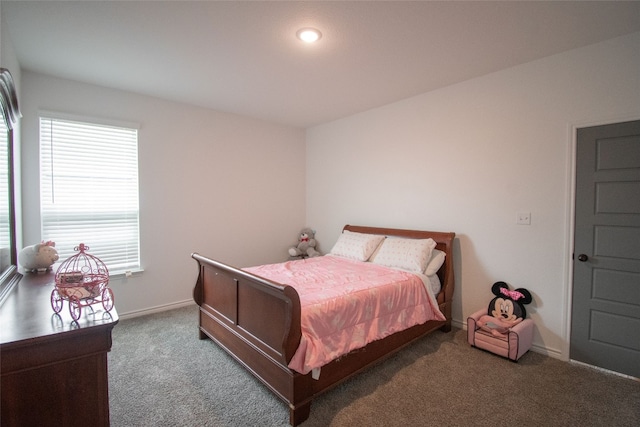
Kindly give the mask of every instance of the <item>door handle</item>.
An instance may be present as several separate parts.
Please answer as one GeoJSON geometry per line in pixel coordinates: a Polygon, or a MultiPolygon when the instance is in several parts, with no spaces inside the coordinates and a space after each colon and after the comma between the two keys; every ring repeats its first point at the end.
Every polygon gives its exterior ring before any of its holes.
{"type": "Polygon", "coordinates": [[[582,262],[586,262],[589,258],[586,254],[581,254],[578,256],[578,260],[582,262]]]}

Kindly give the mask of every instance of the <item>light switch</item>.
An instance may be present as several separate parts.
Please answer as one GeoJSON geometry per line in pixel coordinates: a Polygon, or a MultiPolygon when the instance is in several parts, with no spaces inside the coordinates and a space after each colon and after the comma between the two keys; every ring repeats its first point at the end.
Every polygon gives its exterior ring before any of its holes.
{"type": "Polygon", "coordinates": [[[529,212],[518,212],[517,215],[517,219],[516,223],[519,225],[530,225],[531,223],[531,213],[529,212]]]}

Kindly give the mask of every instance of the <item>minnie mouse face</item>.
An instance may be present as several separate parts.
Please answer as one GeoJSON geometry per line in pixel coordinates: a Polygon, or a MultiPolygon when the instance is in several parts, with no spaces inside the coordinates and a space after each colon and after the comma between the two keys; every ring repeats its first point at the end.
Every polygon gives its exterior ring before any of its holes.
{"type": "Polygon", "coordinates": [[[525,289],[521,288],[514,290],[509,290],[508,285],[504,282],[496,282],[492,287],[492,292],[495,296],[489,304],[487,313],[496,318],[508,322],[512,322],[519,318],[526,318],[526,311],[524,305],[532,302],[531,294],[525,289]]]}
{"type": "Polygon", "coordinates": [[[515,321],[517,318],[522,317],[521,309],[520,311],[518,305],[514,305],[513,301],[499,297],[497,297],[492,301],[493,309],[489,311],[493,317],[502,319],[506,321],[515,321]]]}

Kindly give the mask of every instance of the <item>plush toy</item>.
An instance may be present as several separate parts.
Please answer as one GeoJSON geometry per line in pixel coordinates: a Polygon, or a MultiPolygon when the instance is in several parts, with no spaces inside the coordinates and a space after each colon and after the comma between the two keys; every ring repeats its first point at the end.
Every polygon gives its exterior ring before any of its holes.
{"type": "Polygon", "coordinates": [[[509,290],[509,286],[504,282],[495,282],[491,289],[495,297],[490,301],[486,315],[481,316],[477,323],[480,328],[491,333],[495,336],[505,336],[509,329],[522,321],[526,316],[526,310],[524,305],[532,302],[532,297],[528,290],[521,288],[513,290],[509,290]]]}
{"type": "Polygon", "coordinates": [[[315,236],[315,231],[309,228],[304,228],[299,235],[298,242],[297,246],[293,247],[289,249],[289,255],[292,257],[315,257],[321,254],[315,250],[316,243],[315,236]]]}
{"type": "Polygon", "coordinates": [[[28,272],[43,272],[49,270],[51,267],[59,258],[57,251],[55,248],[55,242],[50,241],[46,242],[43,242],[23,248],[18,255],[18,260],[21,266],[28,272]]]}

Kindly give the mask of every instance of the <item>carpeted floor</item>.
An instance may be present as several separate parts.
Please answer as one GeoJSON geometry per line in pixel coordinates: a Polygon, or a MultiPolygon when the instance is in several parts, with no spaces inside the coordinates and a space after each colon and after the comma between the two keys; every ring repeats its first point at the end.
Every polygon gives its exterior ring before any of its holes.
{"type": "MultiPolygon", "coordinates": [[[[465,331],[455,329],[450,333],[434,332],[378,365],[315,399],[312,404],[310,418],[301,425],[307,427],[334,426],[496,426],[640,426],[640,382],[529,352],[516,363],[468,346],[465,331]]],[[[111,423],[112,427],[153,426],[288,426],[288,407],[210,340],[198,340],[196,305],[183,308],[122,321],[113,330],[113,346],[109,356],[109,366],[111,423]]]]}

